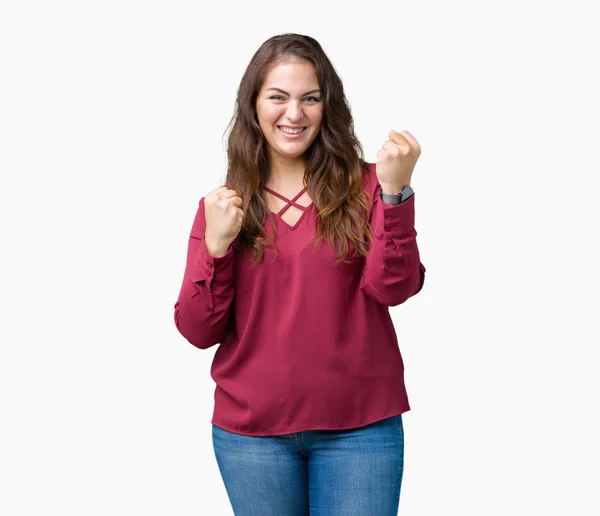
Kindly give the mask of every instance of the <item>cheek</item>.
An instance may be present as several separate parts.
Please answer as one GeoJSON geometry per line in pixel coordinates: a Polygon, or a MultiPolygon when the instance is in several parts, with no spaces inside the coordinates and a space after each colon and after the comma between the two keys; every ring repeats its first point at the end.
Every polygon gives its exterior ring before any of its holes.
{"type": "Polygon", "coordinates": [[[322,109],[318,110],[311,114],[311,121],[316,125],[320,125],[322,121],[322,109]]]}
{"type": "Polygon", "coordinates": [[[272,124],[276,121],[281,117],[281,110],[274,106],[263,106],[261,112],[260,116],[261,116],[264,123],[268,124],[272,124]]]}

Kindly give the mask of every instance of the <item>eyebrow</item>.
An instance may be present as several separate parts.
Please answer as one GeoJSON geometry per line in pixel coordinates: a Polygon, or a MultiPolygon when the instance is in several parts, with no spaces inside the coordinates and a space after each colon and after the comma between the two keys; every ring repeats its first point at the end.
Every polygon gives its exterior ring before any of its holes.
{"type": "MultiPolygon", "coordinates": [[[[274,90],[282,93],[286,95],[290,95],[289,93],[279,88],[275,87],[272,87],[267,89],[267,91],[272,90],[274,90]]],[[[320,89],[314,89],[307,92],[302,95],[303,96],[313,93],[320,93],[320,89]]]]}

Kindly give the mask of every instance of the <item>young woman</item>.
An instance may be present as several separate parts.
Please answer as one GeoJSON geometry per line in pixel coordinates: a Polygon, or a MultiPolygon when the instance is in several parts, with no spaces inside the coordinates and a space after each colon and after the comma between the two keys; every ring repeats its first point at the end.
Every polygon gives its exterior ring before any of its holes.
{"type": "Polygon", "coordinates": [[[239,516],[338,515],[382,516],[397,515],[403,468],[404,443],[402,414],[410,409],[404,382],[404,366],[388,307],[399,305],[422,289],[425,272],[416,243],[414,196],[409,183],[421,148],[411,133],[391,131],[373,164],[365,162],[341,81],[319,43],[309,36],[285,33],[266,40],[252,58],[241,80],[228,143],[227,183],[201,198],[190,236],[183,283],[175,308],[175,326],[192,345],[204,349],[218,344],[210,373],[216,384],[212,430],[215,455],[234,513],[239,516]]]}

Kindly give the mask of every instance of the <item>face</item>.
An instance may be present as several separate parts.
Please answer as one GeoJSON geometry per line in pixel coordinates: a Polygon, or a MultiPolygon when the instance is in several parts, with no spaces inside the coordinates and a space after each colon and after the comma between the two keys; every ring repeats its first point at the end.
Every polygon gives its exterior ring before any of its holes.
{"type": "Polygon", "coordinates": [[[268,74],[257,97],[256,108],[259,125],[268,143],[271,156],[275,159],[293,159],[301,157],[318,135],[321,124],[323,109],[322,97],[314,67],[311,63],[304,61],[298,62],[283,62],[274,66],[268,74]]]}

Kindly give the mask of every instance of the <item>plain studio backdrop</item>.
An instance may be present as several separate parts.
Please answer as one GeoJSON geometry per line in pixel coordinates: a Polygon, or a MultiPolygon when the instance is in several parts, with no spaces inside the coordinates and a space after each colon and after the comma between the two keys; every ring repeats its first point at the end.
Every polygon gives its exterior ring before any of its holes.
{"type": "Polygon", "coordinates": [[[598,376],[598,181],[599,177],[598,26],[586,3],[532,2],[286,2],[208,3],[175,1],[34,2],[4,1],[0,10],[1,323],[0,390],[0,512],[4,515],[232,515],[212,449],[210,423],[214,385],[208,371],[216,348],[196,350],[175,330],[173,310],[183,276],[188,237],[200,198],[224,182],[225,131],[244,69],[261,42],[276,34],[295,31],[318,39],[342,78],[367,160],[373,162],[390,129],[411,131],[423,148],[413,176],[418,242],[428,278],[421,293],[391,311],[397,329],[412,410],[404,415],[406,447],[400,514],[412,516],[451,515],[599,515],[598,376]]]}

